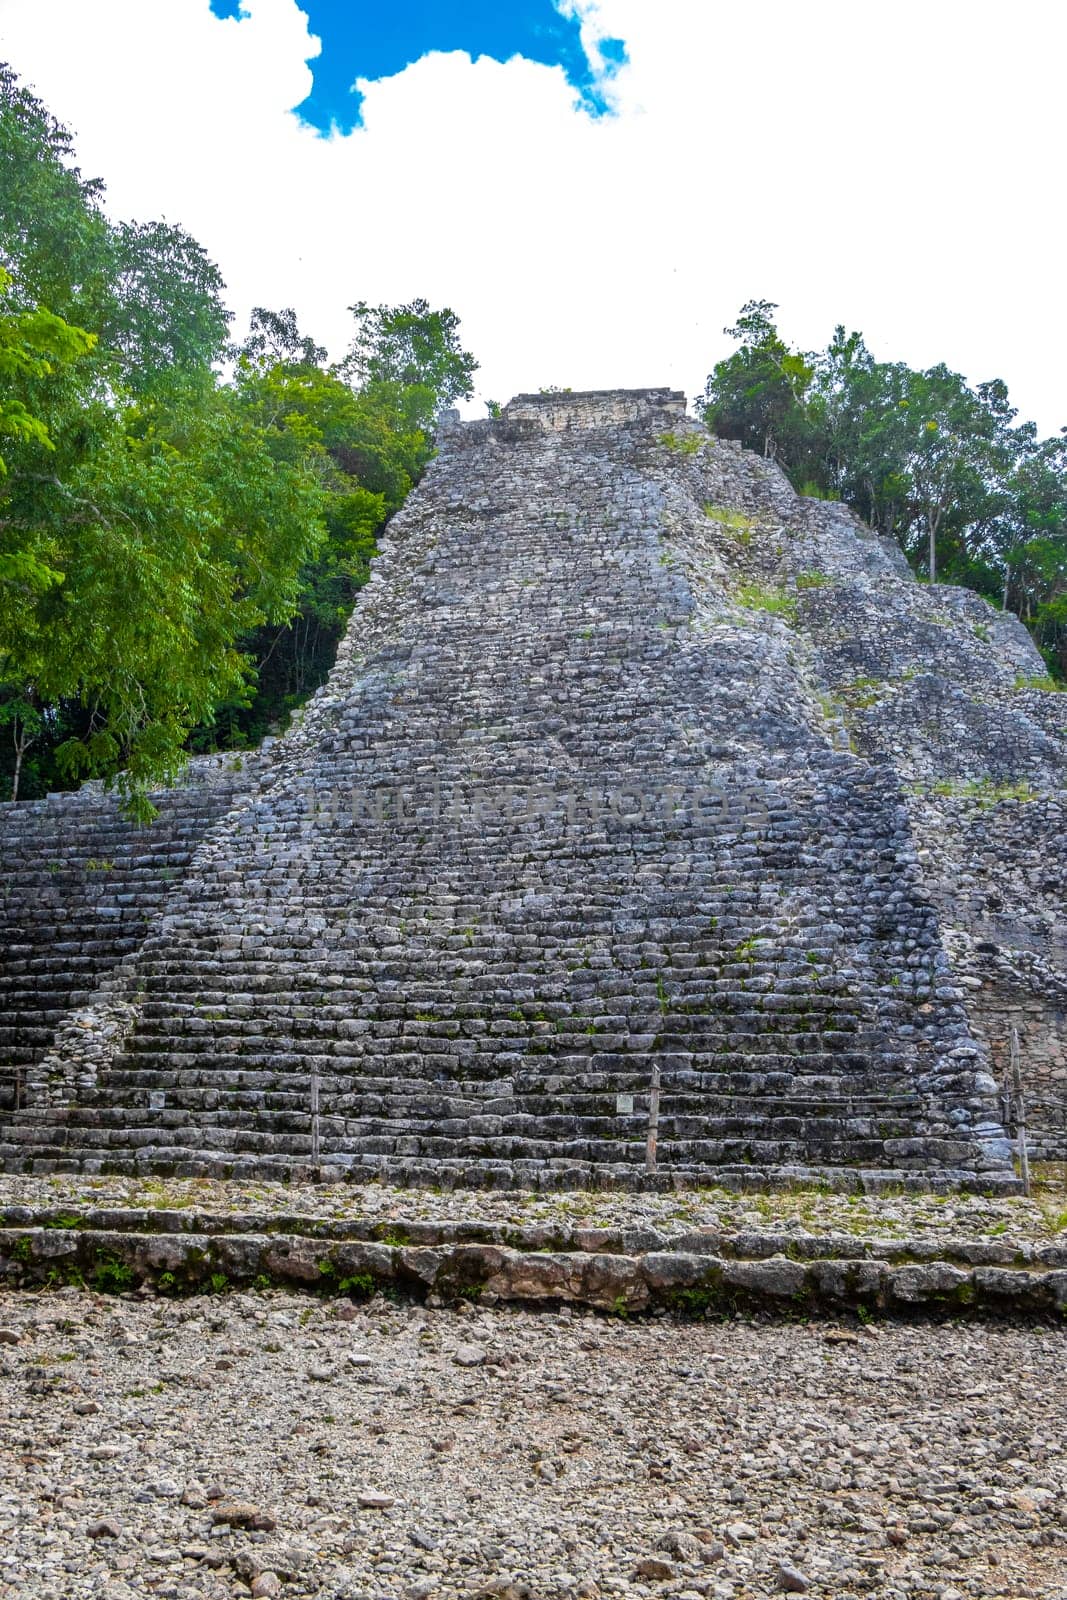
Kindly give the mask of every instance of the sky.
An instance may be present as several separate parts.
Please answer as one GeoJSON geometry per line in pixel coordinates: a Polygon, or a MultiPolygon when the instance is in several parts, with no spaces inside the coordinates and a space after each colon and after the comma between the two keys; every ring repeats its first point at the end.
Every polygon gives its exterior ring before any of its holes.
{"type": "Polygon", "coordinates": [[[350,337],[349,305],[427,299],[460,315],[463,341],[482,362],[470,415],[485,414],[482,402],[554,384],[582,388],[671,384],[692,397],[732,343],[722,332],[749,298],[776,301],[782,335],[805,350],[824,346],[838,322],[861,329],[876,356],[924,367],[943,360],[974,382],[1003,377],[1020,412],[1049,434],[1067,423],[1062,252],[1067,6],[1044,0],[760,0],[409,0],[0,0],[0,52],[74,133],[83,173],[104,178],[113,216],[181,223],[220,264],[239,333],[253,305],[296,307],[302,328],[340,357],[350,337]]]}

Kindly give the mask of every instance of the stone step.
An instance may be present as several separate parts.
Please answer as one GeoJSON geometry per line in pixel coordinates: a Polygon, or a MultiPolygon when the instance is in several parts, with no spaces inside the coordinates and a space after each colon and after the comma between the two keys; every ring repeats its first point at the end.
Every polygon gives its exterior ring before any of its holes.
{"type": "MultiPolygon", "coordinates": [[[[458,1158],[513,1160],[624,1160],[643,1165],[647,1154],[644,1128],[611,1135],[591,1127],[577,1134],[571,1126],[555,1126],[547,1119],[505,1132],[459,1125],[453,1134],[435,1131],[433,1124],[394,1126],[372,1120],[339,1123],[326,1118],[319,1131],[321,1157],[399,1153],[433,1162],[458,1158]]],[[[280,1117],[196,1123],[162,1117],[122,1127],[94,1126],[78,1120],[51,1129],[18,1124],[5,1134],[3,1146],[34,1156],[63,1147],[104,1154],[145,1151],[156,1147],[187,1148],[209,1154],[222,1152],[312,1154],[313,1143],[311,1127],[280,1117]]],[[[904,1138],[896,1132],[886,1135],[841,1120],[773,1130],[756,1118],[750,1122],[708,1126],[698,1137],[667,1129],[658,1143],[658,1164],[666,1171],[673,1165],[751,1162],[762,1165],[785,1165],[804,1161],[804,1149],[817,1147],[826,1160],[858,1165],[876,1165],[884,1155],[885,1138],[904,1138]]]]}
{"type": "Polygon", "coordinates": [[[101,978],[140,945],[150,919],[160,913],[184,873],[201,838],[233,806],[233,786],[224,783],[214,788],[178,790],[159,797],[160,817],[150,828],[134,827],[119,816],[115,797],[89,791],[0,809],[5,871],[0,891],[0,1064],[31,1064],[42,1059],[65,1015],[89,1000],[101,978]]]}
{"type": "MultiPolygon", "coordinates": [[[[436,1119],[454,1114],[511,1117],[559,1115],[573,1118],[645,1116],[649,1103],[649,1078],[605,1078],[596,1086],[580,1091],[564,1079],[564,1086],[533,1092],[518,1090],[506,1079],[484,1081],[417,1078],[399,1081],[319,1080],[318,1101],[322,1115],[418,1115],[436,1119]]],[[[914,1113],[924,1097],[901,1086],[866,1088],[839,1080],[817,1086],[795,1085],[770,1091],[721,1087],[713,1083],[698,1091],[673,1085],[668,1077],[659,1090],[660,1115],[691,1118],[735,1115],[824,1117],[834,1115],[891,1117],[914,1113]]],[[[121,1085],[117,1092],[98,1088],[78,1104],[52,1112],[54,1117],[121,1124],[123,1115],[161,1114],[194,1122],[198,1116],[279,1110],[310,1115],[309,1079],[291,1076],[285,1084],[205,1084],[175,1088],[121,1085]]]]}
{"type": "MultiPolygon", "coordinates": [[[[802,1072],[795,1058],[780,1057],[760,1069],[757,1056],[737,1054],[722,1065],[680,1067],[652,1053],[623,1056],[602,1065],[563,1063],[537,1072],[527,1063],[501,1065],[490,1058],[481,1074],[450,1056],[437,1058],[423,1052],[411,1057],[409,1073],[375,1073],[366,1065],[335,1057],[313,1058],[324,1092],[337,1093],[359,1087],[386,1090],[405,1083],[430,1084],[446,1080],[471,1085],[509,1083],[520,1093],[596,1092],[619,1085],[641,1092],[649,1083],[653,1065],[660,1063],[662,1086],[676,1094],[699,1095],[713,1093],[785,1097],[794,1092],[809,1096],[832,1092],[885,1095],[906,1088],[912,1080],[887,1062],[883,1069],[860,1057],[847,1072],[834,1070],[835,1058],[827,1057],[820,1072],[818,1061],[805,1061],[802,1072]]],[[[124,1095],[142,1090],[197,1091],[204,1089],[270,1089],[298,1091],[309,1082],[309,1064],[266,1054],[259,1065],[240,1057],[244,1064],[225,1069],[217,1063],[199,1068],[178,1057],[168,1069],[122,1066],[108,1068],[96,1093],[124,1095]]]]}

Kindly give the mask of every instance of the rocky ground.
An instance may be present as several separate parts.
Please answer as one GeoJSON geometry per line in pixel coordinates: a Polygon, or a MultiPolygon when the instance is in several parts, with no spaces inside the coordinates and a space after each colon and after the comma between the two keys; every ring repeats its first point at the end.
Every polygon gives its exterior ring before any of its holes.
{"type": "Polygon", "coordinates": [[[1067,1596],[1067,1330],[1033,1325],[885,1323],[873,1327],[733,1320],[689,1325],[663,1316],[630,1322],[586,1313],[319,1301],[278,1292],[188,1298],[107,1297],[72,1288],[0,1296],[0,1596],[52,1600],[315,1595],[330,1600],[633,1596],[735,1600],[797,1591],[825,1598],[1067,1596]]]}

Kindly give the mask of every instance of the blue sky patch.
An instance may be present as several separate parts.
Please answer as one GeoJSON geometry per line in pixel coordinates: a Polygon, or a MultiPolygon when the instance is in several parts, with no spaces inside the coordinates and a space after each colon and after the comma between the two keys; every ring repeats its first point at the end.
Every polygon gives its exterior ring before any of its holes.
{"type": "MultiPolygon", "coordinates": [[[[394,75],[429,52],[460,50],[505,61],[517,54],[541,64],[561,66],[590,114],[600,115],[609,110],[601,86],[582,47],[578,20],[562,16],[550,0],[400,0],[396,5],[361,0],[300,0],[300,8],[308,15],[310,31],[322,40],[322,54],[310,64],[315,78],[311,95],[296,109],[307,122],[326,133],[335,125],[346,133],[361,122],[361,96],[350,88],[357,76],[373,80],[394,75]]],[[[610,74],[626,61],[625,44],[619,39],[598,41],[602,61],[610,74]]],[[[240,17],[240,0],[211,0],[212,11],[221,18],[240,17]]]]}

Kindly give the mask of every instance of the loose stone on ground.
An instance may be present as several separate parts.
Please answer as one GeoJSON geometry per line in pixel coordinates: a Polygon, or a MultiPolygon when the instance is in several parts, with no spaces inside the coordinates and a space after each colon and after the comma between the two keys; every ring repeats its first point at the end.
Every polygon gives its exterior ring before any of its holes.
{"type": "Polygon", "coordinates": [[[441,1600],[465,1598],[765,1600],[777,1593],[807,1593],[821,1600],[964,1600],[984,1596],[1061,1600],[1067,1589],[1066,1331],[1043,1326],[887,1324],[855,1331],[855,1343],[827,1343],[825,1326],[786,1323],[634,1321],[585,1314],[396,1304],[339,1305],[271,1292],[178,1300],[101,1297],[71,1289],[0,1297],[0,1321],[20,1338],[0,1354],[0,1594],[3,1600],[106,1600],[316,1596],[323,1600],[441,1600]],[[390,1384],[369,1385],[347,1356],[364,1352],[390,1384]],[[455,1357],[470,1348],[484,1352],[484,1364],[464,1368],[455,1357]],[[329,1385],[308,1378],[310,1364],[331,1368],[329,1385]]]}

